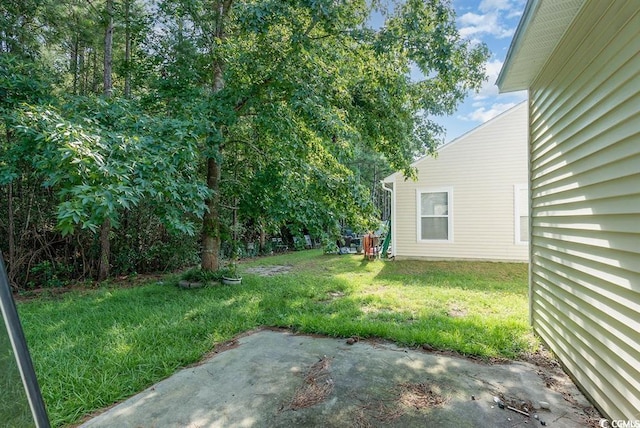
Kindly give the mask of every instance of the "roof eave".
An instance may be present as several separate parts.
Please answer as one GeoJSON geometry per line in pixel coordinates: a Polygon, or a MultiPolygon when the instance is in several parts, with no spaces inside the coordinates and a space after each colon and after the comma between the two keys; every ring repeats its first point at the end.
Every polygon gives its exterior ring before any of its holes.
{"type": "Polygon", "coordinates": [[[520,90],[529,89],[552,56],[558,45],[570,29],[575,18],[588,2],[587,0],[528,0],[509,49],[506,59],[496,82],[500,92],[510,92],[520,90]]]}
{"type": "Polygon", "coordinates": [[[500,72],[496,81],[496,83],[501,93],[510,92],[526,89],[529,87],[528,86],[522,85],[509,85],[507,79],[516,57],[520,50],[521,45],[535,12],[540,4],[539,0],[529,0],[526,4],[524,12],[515,32],[504,62],[500,72]]]}

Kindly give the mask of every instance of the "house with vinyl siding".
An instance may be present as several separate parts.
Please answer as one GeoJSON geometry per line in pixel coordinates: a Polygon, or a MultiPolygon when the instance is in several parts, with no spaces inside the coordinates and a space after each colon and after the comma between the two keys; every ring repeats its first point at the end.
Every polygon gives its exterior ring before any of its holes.
{"type": "Polygon", "coordinates": [[[417,171],[417,180],[406,179],[400,171],[383,179],[383,186],[391,191],[391,253],[398,259],[511,261],[528,262],[527,154],[527,104],[523,102],[456,139],[440,147],[436,156],[424,157],[413,164],[417,171]]]}
{"type": "Polygon", "coordinates": [[[636,0],[529,0],[497,82],[501,92],[528,90],[529,116],[528,140],[530,204],[530,317],[534,330],[557,356],[575,382],[602,413],[611,419],[639,423],[640,417],[640,2],[636,0]]]}

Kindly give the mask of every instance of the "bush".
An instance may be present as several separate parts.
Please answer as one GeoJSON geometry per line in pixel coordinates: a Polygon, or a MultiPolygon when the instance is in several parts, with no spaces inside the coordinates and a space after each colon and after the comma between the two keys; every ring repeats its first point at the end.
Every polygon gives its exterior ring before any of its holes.
{"type": "Polygon", "coordinates": [[[222,277],[227,273],[227,269],[221,269],[214,271],[207,271],[203,270],[199,268],[193,268],[186,271],[181,275],[181,279],[191,282],[217,282],[221,281],[222,277]]]}
{"type": "Polygon", "coordinates": [[[306,242],[304,237],[300,237],[296,236],[295,238],[294,236],[294,248],[296,251],[300,251],[306,249],[306,242]]]}
{"type": "Polygon", "coordinates": [[[335,240],[331,240],[331,238],[326,235],[322,237],[322,242],[324,253],[325,254],[336,254],[339,252],[339,248],[335,240]]]}
{"type": "Polygon", "coordinates": [[[30,271],[31,276],[28,284],[29,288],[34,288],[38,285],[42,287],[50,288],[61,287],[67,285],[69,281],[69,277],[73,270],[72,266],[62,263],[53,263],[47,260],[44,260],[31,268],[30,271]]]}
{"type": "Polygon", "coordinates": [[[260,253],[262,255],[271,255],[273,252],[273,245],[271,241],[270,240],[266,240],[268,241],[265,241],[264,246],[261,248],[260,253]]]}

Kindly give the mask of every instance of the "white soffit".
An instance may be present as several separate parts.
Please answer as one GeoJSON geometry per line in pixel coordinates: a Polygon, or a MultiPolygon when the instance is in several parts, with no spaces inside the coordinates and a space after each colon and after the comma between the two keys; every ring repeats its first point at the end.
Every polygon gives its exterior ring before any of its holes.
{"type": "Polygon", "coordinates": [[[542,68],[567,30],[583,4],[586,0],[528,0],[516,32],[513,38],[504,64],[496,82],[501,92],[509,92],[528,89],[531,84],[542,68]]]}

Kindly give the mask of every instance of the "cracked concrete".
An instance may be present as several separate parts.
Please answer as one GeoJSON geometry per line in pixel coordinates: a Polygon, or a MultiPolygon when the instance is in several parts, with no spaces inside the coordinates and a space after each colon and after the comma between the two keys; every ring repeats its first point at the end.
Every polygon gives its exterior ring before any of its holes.
{"type": "Polygon", "coordinates": [[[234,344],[198,365],[183,370],[84,423],[83,427],[376,427],[532,427],[545,425],[553,428],[588,426],[591,406],[563,373],[545,373],[545,368],[522,362],[494,364],[419,350],[401,348],[389,343],[359,340],[349,346],[344,339],[314,337],[264,329],[238,338],[234,344]],[[551,375],[567,378],[559,392],[545,381],[551,375]],[[306,391],[320,391],[322,395],[304,400],[306,391]],[[548,403],[549,409],[536,409],[541,401],[548,403]],[[493,398],[498,396],[505,408],[500,408],[493,398]],[[529,411],[528,417],[516,410],[529,411]]]}

